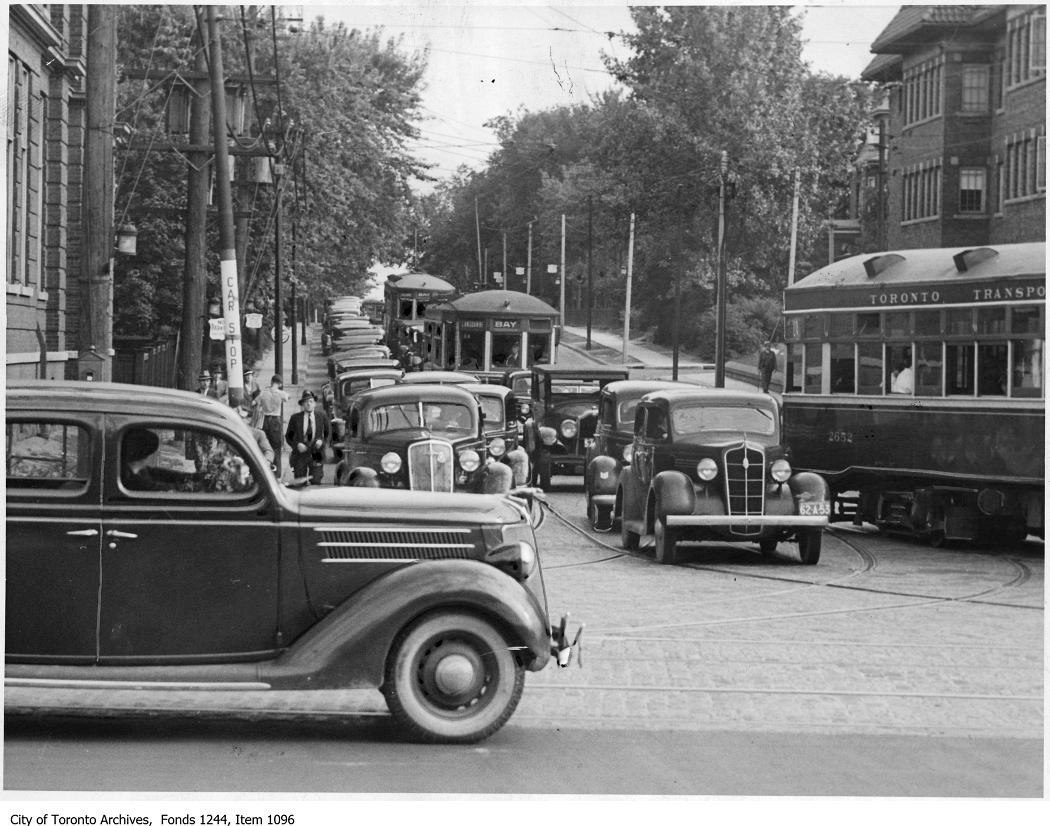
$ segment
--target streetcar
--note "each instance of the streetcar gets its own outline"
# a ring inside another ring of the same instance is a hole
[[[460,370],[472,373],[491,383],[501,383],[505,372],[515,368],[529,369],[533,364],[555,364],[557,357],[558,311],[540,299],[522,292],[503,290],[487,290],[468,294],[428,308],[422,331],[422,354],[425,360],[438,368]]]
[[[396,354],[403,345],[414,352],[418,352],[422,329],[429,305],[453,298],[457,291],[454,285],[436,276],[426,273],[415,272],[402,275],[390,275],[384,285],[386,342]]]
[[[785,438],[792,450],[791,466],[820,473],[830,485],[834,519],[871,523],[883,530],[913,533],[937,545],[947,541],[1011,542],[1044,532],[1045,314],[1045,242],[961,248],[912,249],[853,256],[824,267],[787,288],[784,293],[785,385],[782,402]]]

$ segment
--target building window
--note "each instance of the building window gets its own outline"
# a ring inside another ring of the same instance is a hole
[[[940,213],[941,170],[940,165],[906,171],[903,177],[903,220],[907,221],[933,217]]]
[[[1005,155],[1006,166],[1005,173],[1005,200],[1028,197],[1045,191],[1045,136],[1029,135],[1008,139]]]
[[[1045,74],[1046,34],[1046,26],[1045,9],[1039,8],[1018,16],[1008,21],[1007,46],[1008,50],[1007,65],[1007,88],[1020,84]]]
[[[985,65],[965,65],[962,70],[962,88],[961,111],[967,113],[987,113],[989,103],[990,75],[989,67]]]
[[[985,201],[986,171],[980,168],[969,168],[960,170],[959,211],[963,213],[980,213],[984,211]]]
[[[941,115],[941,84],[942,76],[940,58],[917,65],[904,73],[905,123],[909,124]]]

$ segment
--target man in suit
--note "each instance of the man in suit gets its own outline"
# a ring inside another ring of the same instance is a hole
[[[299,401],[301,410],[290,417],[284,438],[291,449],[290,463],[293,473],[293,484],[307,483],[318,484],[322,482],[324,450],[331,437],[329,418],[321,411],[316,409],[316,397],[312,391],[304,390]]]

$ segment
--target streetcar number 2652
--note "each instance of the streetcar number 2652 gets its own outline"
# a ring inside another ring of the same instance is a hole
[[[837,443],[853,443],[853,433],[848,431],[828,431],[828,442]]]

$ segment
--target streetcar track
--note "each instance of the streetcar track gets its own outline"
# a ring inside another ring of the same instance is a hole
[[[1007,561],[1015,567],[1016,573],[1012,578],[980,591],[964,595],[948,596],[908,592],[846,583],[842,581],[872,573],[878,566],[877,557],[869,550],[848,539],[843,531],[832,530],[828,534],[856,554],[861,560],[861,567],[840,578],[823,581],[730,569],[698,563],[683,563],[680,567],[754,579],[762,579],[795,584],[801,587],[763,594],[760,598],[768,598],[816,587],[824,587],[912,599],[922,601],[915,603],[896,603],[885,606],[858,607],[817,612],[804,612],[747,618],[739,618],[655,627],[694,627],[698,625],[731,624],[748,621],[765,621],[779,619],[793,619],[821,615],[921,607],[954,603],[967,603],[989,606],[1043,611],[1043,605],[1025,605],[1009,602],[989,601],[986,597],[1021,586],[1032,577],[1031,568],[1016,557],[995,557]],[[649,560],[649,556],[641,552],[615,548],[577,525],[553,506],[548,500],[542,504],[559,522],[599,547],[614,551],[612,555],[595,560],[551,566],[547,570],[562,569],[604,563],[627,557]]]

